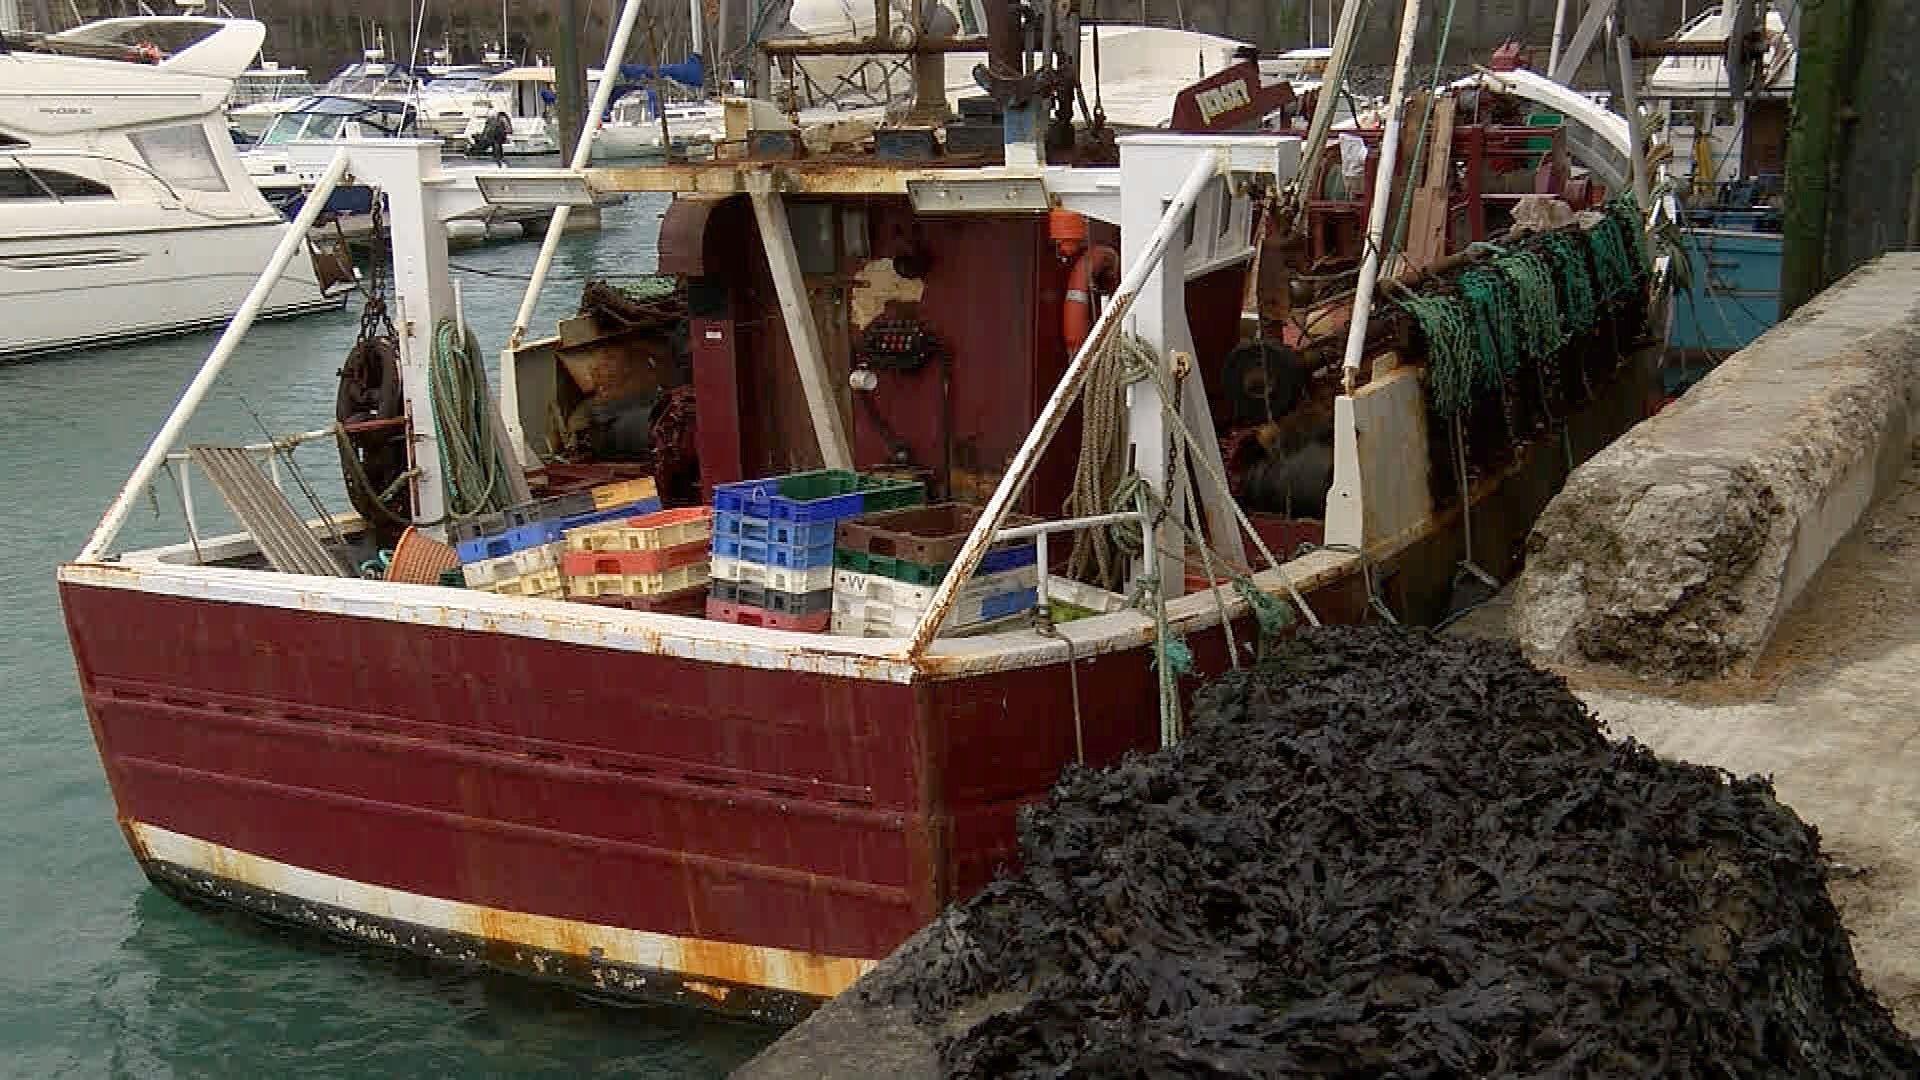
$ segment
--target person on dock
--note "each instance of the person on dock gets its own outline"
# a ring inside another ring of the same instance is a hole
[[[489,120],[484,130],[482,138],[490,151],[496,165],[505,167],[505,151],[511,132],[511,118],[503,111],[499,111]]]

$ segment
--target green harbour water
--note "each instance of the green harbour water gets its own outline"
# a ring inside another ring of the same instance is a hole
[[[6,677],[0,712],[0,1077],[251,1077],[718,1076],[766,1046],[779,1032],[667,1009],[613,1005],[527,981],[438,965],[277,927],[237,913],[183,905],[147,884],[124,842],[82,707],[55,587],[55,567],[76,553],[216,338],[211,332],[0,366],[0,486],[8,515],[0,572],[0,672]],[[358,328],[358,301],[344,311],[258,325],[200,411],[187,441],[242,443],[331,423],[336,371]],[[565,239],[532,331],[545,334],[572,308],[588,276],[651,271],[662,198],[635,197],[604,212],[603,229]],[[514,316],[538,243],[526,240],[454,253],[467,316],[491,362]],[[185,539],[178,496],[164,476],[134,513],[119,547]],[[330,507],[344,505],[332,447],[322,443],[302,452],[300,474]],[[210,484],[195,486],[202,530],[226,531]]]

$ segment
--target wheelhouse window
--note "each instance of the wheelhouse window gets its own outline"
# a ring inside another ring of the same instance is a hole
[[[31,169],[14,165],[0,165],[0,202],[37,201],[49,202],[73,198],[112,198],[111,189],[94,180],[66,172],[36,167]]]
[[[176,187],[199,191],[218,192],[228,191],[228,184],[203,128],[195,123],[132,133],[130,139],[149,167],[159,176]]]

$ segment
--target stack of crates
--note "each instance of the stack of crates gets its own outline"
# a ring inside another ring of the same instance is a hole
[[[687,615],[703,613],[710,574],[709,555],[712,533],[712,511],[697,507],[661,511],[620,521],[567,530],[560,565],[567,599],[634,610]]]
[[[565,547],[563,537],[568,530],[655,512],[661,508],[652,479],[644,478],[600,486],[589,491],[546,498],[451,525],[447,532],[460,560],[463,579],[468,588],[521,597],[559,598],[564,595],[561,560]]]
[[[841,523],[836,535],[832,632],[857,637],[910,637],[979,518],[978,507],[949,503],[868,515]],[[941,631],[942,636],[962,636],[990,631],[1026,618],[1038,604],[1037,544],[1029,540],[1003,543],[989,549],[972,578],[962,587]],[[1015,519],[1009,525],[1027,524],[1032,519]]]
[[[712,584],[707,605],[708,619],[797,631],[823,632],[831,625],[834,597],[835,530],[842,521],[869,512],[915,506],[924,502],[924,485],[839,470],[816,471],[719,486],[714,489]]]

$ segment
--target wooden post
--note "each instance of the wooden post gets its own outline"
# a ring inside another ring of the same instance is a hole
[[[1798,42],[1798,64],[1788,145],[1787,186],[1781,290],[1782,318],[1817,295],[1828,284],[1825,269],[1833,184],[1837,168],[1838,130],[1850,80],[1847,68],[1854,31],[1856,0],[1810,0],[1802,17],[1803,40]]]

